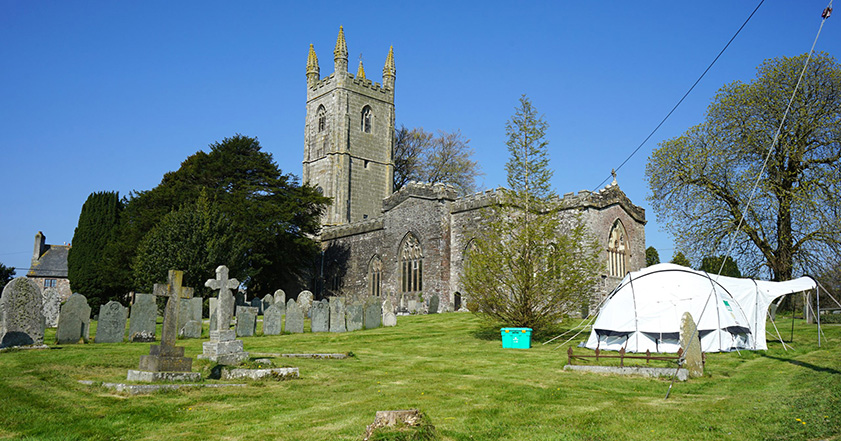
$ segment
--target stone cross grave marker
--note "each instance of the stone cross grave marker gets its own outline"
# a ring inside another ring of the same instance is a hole
[[[205,286],[212,289],[219,291],[216,312],[215,328],[211,327],[210,331],[225,330],[230,329],[230,325],[234,312],[234,298],[230,291],[237,289],[240,283],[237,279],[229,279],[229,271],[226,266],[220,265],[216,270],[216,279],[210,279],[206,281]]]
[[[200,374],[191,372],[192,364],[192,359],[184,356],[184,347],[175,346],[178,331],[177,326],[178,312],[182,298],[193,298],[193,288],[182,287],[183,271],[175,270],[169,270],[167,284],[154,284],[154,295],[167,298],[162,330],[161,345],[151,345],[150,354],[140,356],[139,371],[129,370],[128,379],[132,381],[187,380],[195,380]],[[176,372],[182,375],[171,375]]]

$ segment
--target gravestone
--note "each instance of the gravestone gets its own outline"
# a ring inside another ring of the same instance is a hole
[[[218,297],[210,299],[211,318],[210,341],[202,343],[203,351],[197,358],[209,360],[221,365],[236,365],[248,358],[248,353],[244,351],[243,340],[237,340],[235,330],[230,330],[230,323],[233,315],[234,297],[229,290],[238,288],[239,282],[235,279],[228,279],[228,268],[223,265],[216,268],[216,278],[207,280],[205,286],[218,291]]]
[[[277,305],[281,311],[282,314],[285,314],[286,308],[286,293],[281,289],[277,289],[274,294],[274,305]]]
[[[45,326],[45,320],[42,310],[42,299],[43,295],[37,283],[25,277],[18,277],[7,283],[3,290],[0,299],[0,348],[31,345],[43,345]]]
[[[309,290],[305,290],[298,294],[297,303],[302,312],[305,318],[310,316],[310,310],[312,306],[313,300],[313,295]]]
[[[365,329],[371,329],[380,327],[382,324],[382,307],[379,301],[373,299],[365,304],[364,321],[364,325],[363,323]]]
[[[184,338],[201,338],[202,324],[202,298],[198,297],[188,298],[189,299],[182,298],[179,313],[179,328],[178,336]]]
[[[683,367],[687,369],[690,378],[703,376],[703,364],[699,334],[696,330],[696,325],[690,313],[686,311],[681,318],[680,339],[681,348],[684,348],[683,356],[685,361]]]
[[[334,296],[329,298],[329,306],[330,324],[329,328],[330,332],[346,332],[345,315],[344,298],[342,297]]]
[[[325,300],[323,301],[317,301],[313,303],[311,310],[311,329],[313,333],[320,332],[329,332],[330,314],[329,302]]]
[[[390,297],[383,302],[383,307],[382,325],[385,327],[391,327],[396,326],[397,322],[396,319],[396,315],[394,311]]]
[[[283,315],[277,305],[273,304],[265,310],[263,320],[263,335],[280,335],[282,330]]]
[[[154,294],[135,293],[134,302],[131,306],[129,325],[129,342],[150,342],[155,341],[157,313],[157,306]]]
[[[81,338],[86,344],[89,340],[90,314],[91,310],[87,303],[85,296],[74,292],[62,306],[60,311],[56,336],[56,340],[58,344],[77,344]]]
[[[439,311],[439,304],[440,300],[438,294],[432,294],[429,300],[428,311],[429,314],[437,314]]]
[[[57,326],[61,303],[60,293],[57,288],[51,287],[43,290],[42,301],[42,310],[45,320],[45,327],[55,328]]]
[[[250,306],[257,309],[257,314],[258,315],[262,314],[262,300],[258,297],[254,297],[250,302]]]
[[[219,291],[217,303],[217,308],[215,327],[211,327],[210,330],[226,330],[230,329],[231,320],[234,314],[235,299],[230,290],[238,288],[240,282],[236,279],[229,279],[229,271],[226,266],[222,265],[216,268],[216,278],[207,280],[204,285],[213,290]],[[236,302],[239,302],[239,298],[240,292],[237,292]]]
[[[274,296],[270,294],[266,294],[262,299],[262,303],[261,310],[262,314],[265,314],[265,312],[269,307],[273,305],[274,301]]]
[[[348,332],[356,331],[363,328],[363,321],[364,309],[363,305],[357,302],[353,302],[349,307],[348,305],[347,310],[346,321],[347,325],[346,327]]]
[[[246,300],[246,294],[242,291],[237,291],[235,294],[235,306],[249,306],[249,305]]]
[[[408,299],[407,302],[407,312],[410,314],[416,314],[418,311],[418,304],[417,300],[413,299]]]
[[[95,343],[122,343],[124,337],[128,312],[128,308],[124,307],[118,302],[112,300],[104,305],[100,305]]]
[[[236,334],[237,337],[252,336],[256,333],[256,324],[259,308],[255,307],[237,306],[236,317],[237,315]]]
[[[182,298],[193,298],[193,288],[182,287],[183,271],[169,270],[167,284],[154,284],[154,295],[167,298],[160,345],[151,345],[150,354],[140,356],[139,370],[129,370],[127,378],[130,381],[160,381],[165,380],[186,381],[195,381],[201,377],[200,373],[191,373],[192,359],[184,356],[184,347],[175,346],[177,334],[177,320]]]
[[[294,299],[289,299],[287,302],[285,322],[285,331],[291,333],[304,333],[304,319],[303,312],[297,304]]]

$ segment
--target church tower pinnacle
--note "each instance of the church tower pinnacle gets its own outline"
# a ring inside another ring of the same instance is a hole
[[[308,85],[311,85],[320,79],[320,70],[318,64],[318,60],[312,44],[310,44],[309,52],[308,57],[306,69],[306,73]]]
[[[356,76],[357,79],[365,79],[365,74],[362,60],[360,57],[359,64]]]
[[[334,70],[336,73],[343,72],[347,72],[348,64],[348,52],[344,34],[343,28],[341,25],[340,28],[334,52]]]
[[[396,71],[394,63],[393,50],[393,46],[391,46],[388,53],[383,70],[383,86],[389,89],[394,89],[395,81]]]

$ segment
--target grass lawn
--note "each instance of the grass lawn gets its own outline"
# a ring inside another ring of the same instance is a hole
[[[99,387],[79,384],[77,380],[124,382],[127,369],[136,369],[140,356],[149,352],[149,343],[97,344],[52,346],[52,350],[19,350],[0,353],[0,439],[77,440],[97,439],[289,440],[359,440],[377,410],[419,408],[427,414],[444,440],[786,440],[841,439],[841,325],[826,325],[821,349],[817,347],[817,327],[795,321],[793,349],[784,352],[781,343],[769,341],[769,351],[709,354],[704,377],[675,385],[668,400],[663,399],[670,383],[665,380],[565,372],[566,348],[555,350],[552,344],[525,350],[502,349],[500,341],[481,338],[482,323],[469,313],[450,314],[398,317],[398,327],[342,333],[243,337],[246,351],[267,353],[352,352],[355,356],[344,360],[274,359],[275,366],[299,366],[300,380],[250,382],[248,388],[203,388],[130,396]],[[194,359],[201,351],[202,339],[178,341]],[[195,359],[194,370],[208,371],[211,365]],[[789,338],[790,322],[780,322],[785,338]],[[53,341],[54,331],[48,331],[47,342]]]

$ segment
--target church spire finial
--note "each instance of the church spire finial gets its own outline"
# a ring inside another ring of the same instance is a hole
[[[356,76],[356,78],[361,79],[365,79],[365,75],[362,58],[362,56],[360,53],[359,60],[359,64]]]
[[[391,46],[388,53],[383,70],[383,82],[384,86],[393,90],[396,73],[394,62],[393,51],[393,46]]]
[[[320,70],[318,64],[318,60],[312,44],[310,44],[307,62],[306,73],[308,81],[309,82],[317,81],[320,76]]]
[[[338,35],[336,45],[334,51],[334,56],[335,72],[347,72],[347,67],[348,55],[347,46],[344,35],[343,26],[340,26],[339,34]]]

